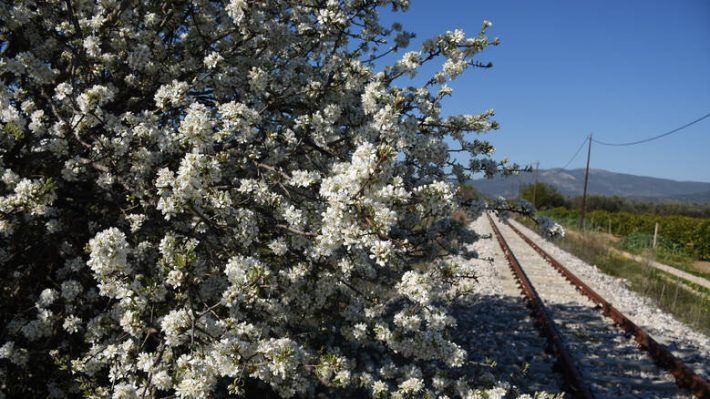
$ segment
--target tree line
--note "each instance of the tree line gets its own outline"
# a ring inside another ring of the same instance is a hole
[[[626,212],[626,213],[665,216],[677,215],[698,218],[710,218],[710,203],[694,203],[677,201],[669,202],[658,202],[626,198],[619,196],[587,195],[586,207],[588,211]],[[580,209],[582,196],[568,197],[561,194],[554,186],[540,182],[520,186],[519,197],[526,200],[541,210],[559,207],[571,209]]]

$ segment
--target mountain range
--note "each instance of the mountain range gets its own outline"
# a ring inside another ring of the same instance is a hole
[[[598,169],[590,169],[589,173],[588,194],[611,196],[618,196],[633,199],[651,201],[677,201],[703,203],[710,202],[710,183],[704,182],[681,181],[619,173]],[[498,176],[492,179],[476,179],[469,182],[477,191],[489,196],[502,196],[508,198],[517,196],[521,186],[537,181],[548,184],[554,187],[562,194],[569,197],[580,196],[583,192],[584,177],[585,169],[566,170],[557,168],[525,173],[507,177]]]

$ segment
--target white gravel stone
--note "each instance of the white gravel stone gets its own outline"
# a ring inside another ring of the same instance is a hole
[[[491,229],[485,218],[479,218],[470,226],[482,237],[469,248],[479,253],[479,259],[465,260],[478,279],[474,294],[468,297],[460,304],[454,307],[453,311],[458,323],[453,335],[454,340],[458,342],[467,350],[469,357],[468,374],[483,380],[489,375],[507,385],[515,387],[517,392],[530,394],[541,391],[552,393],[561,393],[562,377],[551,368],[555,358],[545,353],[546,338],[540,336],[534,326],[525,303],[508,268],[507,263],[495,239],[490,237]]]

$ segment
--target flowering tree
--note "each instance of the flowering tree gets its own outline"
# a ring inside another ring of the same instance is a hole
[[[466,382],[447,379],[440,371],[461,366],[467,353],[446,335],[455,321],[445,307],[471,287],[470,273],[454,257],[476,236],[450,215],[460,204],[450,176],[466,179],[474,172],[495,173],[504,166],[490,159],[491,145],[469,136],[497,128],[490,110],[477,115],[441,116],[441,101],[453,92],[446,83],[477,63],[473,57],[493,42],[486,37],[487,21],[474,38],[453,30],[425,42],[420,50],[408,52],[397,62],[376,72],[374,61],[407,46],[412,34],[378,23],[378,6],[406,9],[408,0],[219,0],[165,1],[149,0],[25,0],[0,3],[0,282],[0,396],[25,396],[202,397],[270,390],[285,398],[339,390],[380,397],[464,392]],[[420,87],[398,87],[399,78],[415,75],[421,65],[442,58],[443,68]],[[471,162],[458,164],[450,153],[468,152]],[[482,208],[468,205],[474,217]]]

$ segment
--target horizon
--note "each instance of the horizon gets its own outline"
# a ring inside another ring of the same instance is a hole
[[[710,182],[706,181],[690,180],[679,180],[670,178],[653,176],[649,175],[642,175],[630,173],[614,171],[602,168],[591,168],[590,166],[590,171],[599,171],[611,173],[616,174],[627,175],[637,177],[651,178],[655,179],[668,180],[681,183],[697,183],[710,184]],[[548,168],[541,168],[537,171],[561,170],[566,171],[584,171],[585,167],[568,168],[564,169],[560,167],[552,167]],[[486,180],[489,178],[483,177],[477,177],[470,180]],[[534,175],[535,171],[528,172],[520,172],[519,174],[529,173]],[[498,175],[499,177],[504,178],[509,177],[507,176]],[[510,177],[517,176],[514,175]]]

